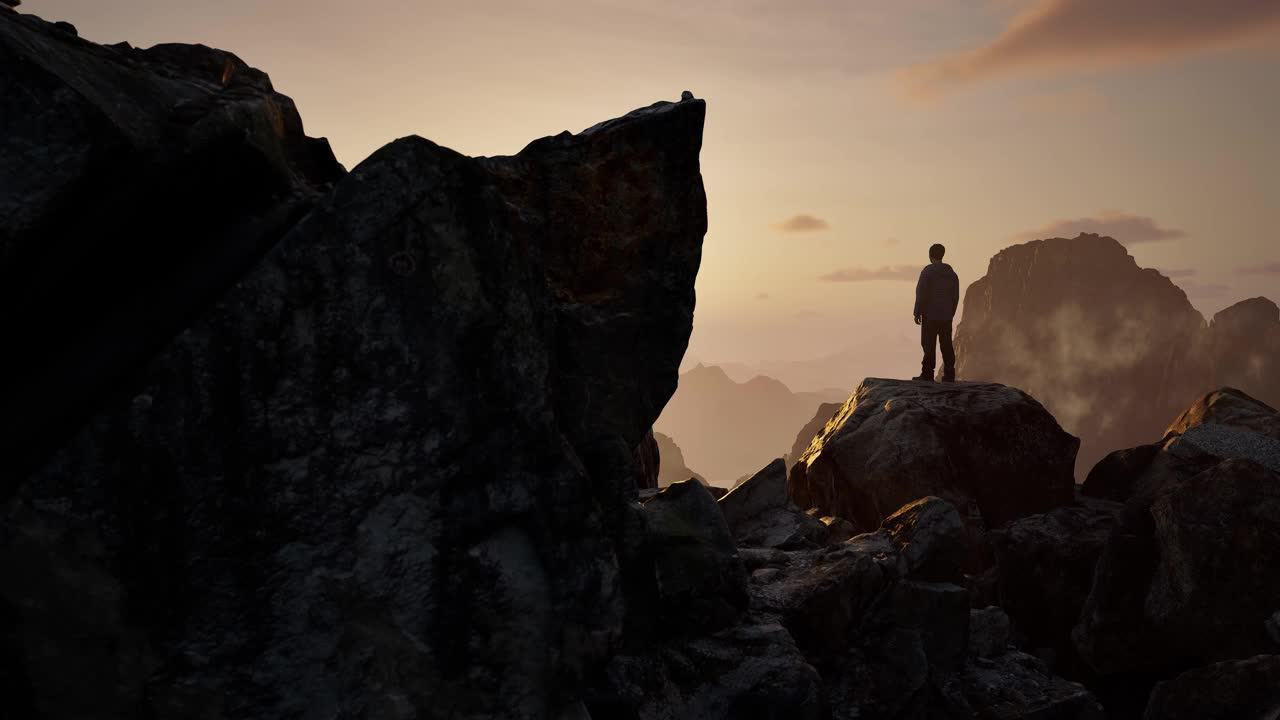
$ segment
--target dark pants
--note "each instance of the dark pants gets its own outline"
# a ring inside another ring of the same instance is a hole
[[[952,322],[948,320],[932,320],[925,318],[921,325],[921,342],[924,353],[922,364],[922,376],[933,377],[936,367],[936,345],[940,342],[944,368],[943,373],[945,378],[953,379],[955,375],[955,355],[952,340]]]

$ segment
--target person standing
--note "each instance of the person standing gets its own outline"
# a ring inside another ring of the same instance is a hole
[[[951,382],[955,380],[955,356],[952,338],[952,323],[959,301],[959,279],[950,265],[943,262],[946,249],[942,244],[934,244],[929,249],[930,264],[921,271],[917,285],[914,312],[915,323],[921,327],[921,342],[924,353],[921,374],[912,380],[933,382],[935,378],[936,362],[936,348],[940,343],[943,362],[942,382]]]

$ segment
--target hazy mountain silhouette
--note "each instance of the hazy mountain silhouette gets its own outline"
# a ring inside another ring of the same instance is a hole
[[[844,401],[848,391],[793,392],[783,383],[771,377],[757,376],[745,382],[736,382],[720,367],[699,364],[680,376],[678,389],[655,425],[655,431],[668,435],[678,443],[689,465],[698,469],[712,485],[729,487],[739,478],[759,470],[770,461],[786,454],[794,441],[797,431],[809,421],[823,402]]]
[[[694,478],[706,484],[706,480],[699,474],[686,466],[685,460],[681,449],[669,435],[654,431],[653,435],[659,451],[660,463],[658,479],[658,487],[665,487],[674,483]]]

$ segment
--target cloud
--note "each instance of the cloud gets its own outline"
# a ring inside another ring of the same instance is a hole
[[[896,265],[877,268],[845,268],[820,276],[820,281],[831,282],[861,282],[885,280],[898,281],[909,281],[918,279],[920,272],[920,267],[911,265]]]
[[[1107,209],[1095,217],[1055,220],[1040,228],[1015,234],[1012,239],[1018,242],[1024,242],[1036,239],[1058,237],[1074,237],[1081,233],[1093,233],[1112,237],[1126,245],[1165,241],[1186,236],[1185,230],[1161,227],[1152,217],[1135,215]]]
[[[1156,270],[1166,277],[1171,279],[1192,277],[1197,275],[1198,271],[1194,269],[1158,269]]]
[[[766,292],[760,292],[755,295],[755,300],[766,300],[770,299],[770,295]]]
[[[775,225],[776,228],[785,232],[809,232],[825,230],[829,228],[829,224],[826,220],[807,214],[797,214]]]
[[[1280,29],[1280,4],[1271,0],[1041,0],[1015,15],[998,37],[980,47],[943,56],[903,70],[899,77],[905,89],[916,97],[928,97],[1017,71],[1124,65],[1165,60],[1194,53],[1241,46]]]
[[[895,246],[899,245],[901,241],[895,237],[891,237],[886,239],[884,244],[887,246]]]
[[[1240,267],[1236,269],[1237,274],[1254,275],[1280,275],[1280,262],[1272,262],[1253,266]]]

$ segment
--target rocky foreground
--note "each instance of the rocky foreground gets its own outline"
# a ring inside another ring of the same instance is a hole
[[[1202,398],[1156,442],[1109,456],[1075,496],[1070,475],[1078,444],[1030,394],[999,384],[867,381],[813,433],[791,469],[779,458],[724,495],[693,479],[660,489],[654,421],[673,391],[690,330],[706,208],[699,163],[705,104],[688,94],[586,129],[534,141],[516,157],[468,158],[416,136],[394,141],[346,174],[264,75],[225,52],[197,46],[97,47],[65,28],[0,7],[0,269],[1,315],[23,349],[6,357],[0,541],[0,717],[232,720],[291,718],[595,720],[902,719],[1273,718],[1280,705],[1280,413],[1229,388]],[[28,311],[45,300],[64,325],[35,323]],[[61,295],[44,286],[66,263]]]

